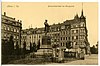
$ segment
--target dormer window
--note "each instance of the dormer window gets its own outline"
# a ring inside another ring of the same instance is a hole
[[[65,28],[64,24],[62,27],[61,25],[61,29],[65,29]]]
[[[84,23],[80,23],[82,24],[79,26],[84,27],[85,27],[85,24]]]

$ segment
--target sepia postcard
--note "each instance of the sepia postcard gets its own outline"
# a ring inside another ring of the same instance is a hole
[[[98,65],[98,2],[2,2],[1,11],[2,9],[1,22],[1,64],[3,65],[7,65],[11,64],[16,65],[20,64],[23,65]]]

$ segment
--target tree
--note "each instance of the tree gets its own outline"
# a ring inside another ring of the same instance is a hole
[[[33,51],[36,52],[37,51],[37,47],[34,41],[33,46]]]
[[[37,50],[40,49],[40,40],[38,41]]]
[[[6,38],[6,40],[2,39],[2,55],[6,55],[6,56],[10,54],[9,52],[10,50],[9,51],[10,45],[9,47],[9,42]]]
[[[20,49],[18,44],[18,40],[16,43],[16,50],[15,54],[18,55],[20,54]]]
[[[8,41],[3,39],[2,40],[2,46],[1,44],[2,48],[2,56],[1,54],[2,58],[2,64],[7,62],[7,60],[4,60],[8,58],[8,53],[9,55],[8,50],[9,47],[8,46]]]
[[[14,45],[13,36],[11,35],[9,40],[8,43],[8,51],[10,55],[12,55],[14,50]]]
[[[33,50],[32,47],[32,43],[30,41],[30,52],[34,51]]]
[[[71,41],[68,41],[66,45],[66,48],[71,49],[72,48],[71,45]]]
[[[91,53],[94,54],[96,53],[96,49],[94,44],[90,49]]]
[[[26,54],[26,42],[24,40],[23,47],[23,53]]]
[[[96,52],[98,55],[98,43],[97,41],[96,48]]]

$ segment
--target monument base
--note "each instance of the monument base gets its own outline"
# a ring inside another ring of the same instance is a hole
[[[40,48],[42,49],[36,50],[38,51],[34,54],[38,55],[42,55],[41,56],[45,54],[52,54],[52,49]]]
[[[45,54],[50,54],[51,56],[53,49],[52,51],[51,40],[50,36],[43,36],[42,39],[42,45],[41,43],[40,48],[41,49],[37,50],[36,54],[35,52],[36,56],[40,56],[38,55],[43,56]]]

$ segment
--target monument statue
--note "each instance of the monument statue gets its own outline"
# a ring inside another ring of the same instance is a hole
[[[42,36],[42,40],[40,41],[42,41],[39,48],[35,54],[38,56],[39,55],[44,55],[45,53],[51,55],[52,55],[52,50],[51,41],[51,37],[48,35],[47,34],[49,31],[49,27],[50,27],[48,23],[47,24],[47,20],[46,19],[44,23],[45,27],[44,29],[45,35]]]
[[[45,30],[44,28],[45,34],[46,35],[49,31],[49,27],[50,27],[48,23],[47,24],[47,20],[46,19],[44,23],[45,27]]]

